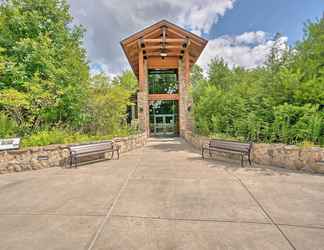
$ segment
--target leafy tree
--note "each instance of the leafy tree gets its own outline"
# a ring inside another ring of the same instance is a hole
[[[24,123],[23,133],[26,132],[26,127],[32,130],[62,122],[75,126],[80,125],[81,118],[80,114],[86,98],[89,71],[86,59],[85,51],[82,47],[83,28],[71,25],[72,18],[69,12],[69,6],[65,0],[6,0],[0,7],[0,95],[7,97],[2,99],[0,109],[8,111],[15,109],[13,117],[19,124]],[[15,104],[9,101],[13,99],[19,95],[17,102],[24,100],[23,106],[20,102]]]
[[[197,85],[200,81],[204,80],[203,70],[199,65],[195,64],[194,64],[191,70],[191,74],[190,76],[191,82],[193,86]]]
[[[91,82],[90,93],[87,106],[88,119],[87,132],[91,134],[99,134],[104,135],[113,133],[126,125],[125,122],[127,106],[131,105],[130,100],[130,96],[133,94],[134,88],[131,84],[129,72],[125,72],[123,74],[113,81],[110,78],[103,74],[96,75],[92,77]]]
[[[113,81],[114,84],[119,84],[125,89],[133,93],[134,93],[137,91],[138,85],[137,79],[131,70],[126,70],[119,75],[114,78]]]
[[[212,59],[209,65],[208,75],[208,79],[211,84],[215,85],[224,90],[228,89],[232,84],[231,77],[231,71],[228,66],[222,58],[218,59],[219,58],[216,58]]]

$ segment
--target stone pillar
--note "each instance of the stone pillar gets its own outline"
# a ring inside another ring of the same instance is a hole
[[[185,131],[192,131],[192,120],[191,113],[188,111],[192,109],[191,108],[193,102],[191,94],[189,93],[190,91],[191,86],[190,71],[190,58],[189,51],[190,50],[186,49],[184,55],[184,73],[185,93],[185,112],[186,118]]]
[[[147,62],[148,61],[143,59],[143,54],[139,53],[139,84],[139,91],[137,95],[138,110],[138,114],[139,126],[141,130],[147,134],[149,133],[149,113],[148,92],[148,77]]]
[[[179,125],[180,135],[182,138],[185,134],[187,123],[187,117],[186,112],[187,114],[186,103],[187,102],[186,100],[187,92],[184,74],[184,64],[183,60],[180,59],[179,62],[178,74],[179,82]]]
[[[144,102],[145,102],[144,107],[144,125],[146,134],[149,135],[149,102],[148,97],[149,93],[148,86],[148,70],[147,61],[145,58],[144,63],[144,97],[145,95]]]
[[[186,131],[192,131],[192,121],[191,116],[188,110],[192,104],[192,99],[189,93],[190,85],[190,69],[189,54],[188,50],[185,50],[185,52],[183,60],[179,60],[179,67],[178,71],[179,83],[179,118],[180,136],[184,138]]]

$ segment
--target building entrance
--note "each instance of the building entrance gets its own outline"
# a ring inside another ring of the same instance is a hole
[[[170,100],[160,100],[158,101],[153,101],[150,105],[150,132],[151,136],[178,136],[178,101]]]

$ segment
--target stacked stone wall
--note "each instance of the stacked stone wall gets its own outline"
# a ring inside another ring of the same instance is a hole
[[[24,149],[3,151],[0,152],[0,174],[25,171],[30,170],[35,170],[52,167],[61,167],[65,165],[69,156],[69,145],[48,145],[50,146],[28,148]],[[123,153],[130,151],[134,149],[139,148],[145,145],[147,141],[147,136],[144,132],[143,134],[134,135],[127,137],[118,138],[112,139],[116,144],[120,146],[120,152]]]
[[[324,174],[324,148],[318,147],[300,147],[295,145],[277,144],[268,144],[263,143],[259,144],[253,144],[252,152],[251,153],[251,157],[254,163],[285,168],[293,170],[297,170],[315,173],[320,173]],[[209,140],[208,138],[192,134],[191,132],[186,132],[184,136],[185,140],[196,148],[201,149],[202,145],[207,144]],[[225,154],[227,156],[231,158],[236,157],[235,155]]]

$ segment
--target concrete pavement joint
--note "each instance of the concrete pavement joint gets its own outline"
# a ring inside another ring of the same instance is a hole
[[[263,225],[261,224],[267,225],[271,224],[272,226],[272,223],[252,221],[239,221],[222,219],[210,218],[205,219],[183,218],[171,218],[167,217],[149,216],[138,216],[130,215],[112,214],[111,217],[129,218],[148,219],[164,220],[173,221],[191,221],[196,222],[194,221],[209,222],[224,222],[241,224],[258,224]],[[52,216],[75,217],[103,217],[106,215],[104,214],[73,214],[51,213],[37,213],[33,212],[25,213],[27,212],[22,213],[16,212],[18,213],[0,213],[0,216]],[[315,229],[324,230],[324,226],[304,225],[291,224],[281,223],[277,223],[277,225],[282,226],[301,228],[311,229]]]
[[[172,218],[168,217],[150,216],[137,216],[127,215],[113,214],[112,217],[127,218],[149,219],[156,220],[178,221],[198,222],[223,222],[228,223],[247,224],[253,224],[268,225],[272,225],[272,223],[266,222],[245,221],[226,220],[209,218],[205,219],[185,218]]]
[[[92,250],[96,242],[103,230],[106,223],[110,217],[114,208],[116,205],[121,196],[121,195],[126,188],[132,176],[136,171],[138,167],[141,162],[141,158],[143,157],[138,157],[137,161],[134,168],[127,177],[125,181],[120,189],[118,193],[114,199],[111,206],[107,212],[105,216],[101,222],[99,226],[99,227],[91,240],[89,245],[87,248],[88,250]],[[142,154],[143,152],[143,148],[141,152]]]
[[[269,222],[246,221],[234,220],[219,219],[213,218],[200,219],[190,218],[172,218],[168,217],[150,216],[144,216],[128,215],[116,214],[112,214],[111,217],[128,218],[149,219],[159,220],[178,221],[191,221],[196,222],[194,221],[201,222],[222,222],[229,223],[246,224],[250,224],[269,225],[273,225],[273,223]],[[324,227],[320,226],[304,225],[289,224],[277,223],[277,225],[282,226],[294,227],[298,228],[317,229],[324,230]]]
[[[70,214],[52,213],[36,213],[30,212],[32,213],[0,213],[0,216],[58,216],[75,217],[103,217],[106,215],[104,214]]]
[[[290,224],[280,223],[276,223],[280,226],[294,227],[299,228],[315,229],[317,229],[324,230],[324,226],[320,226],[308,225],[302,225]]]
[[[278,230],[281,234],[287,241],[291,247],[295,250],[296,250],[296,248],[293,244],[289,239],[286,234],[282,231],[279,225],[274,221],[270,215],[265,209],[262,205],[256,198],[241,179],[234,174],[233,173],[233,177],[234,177],[240,182],[244,189],[248,192],[252,199],[256,202],[259,207],[271,222]]]

